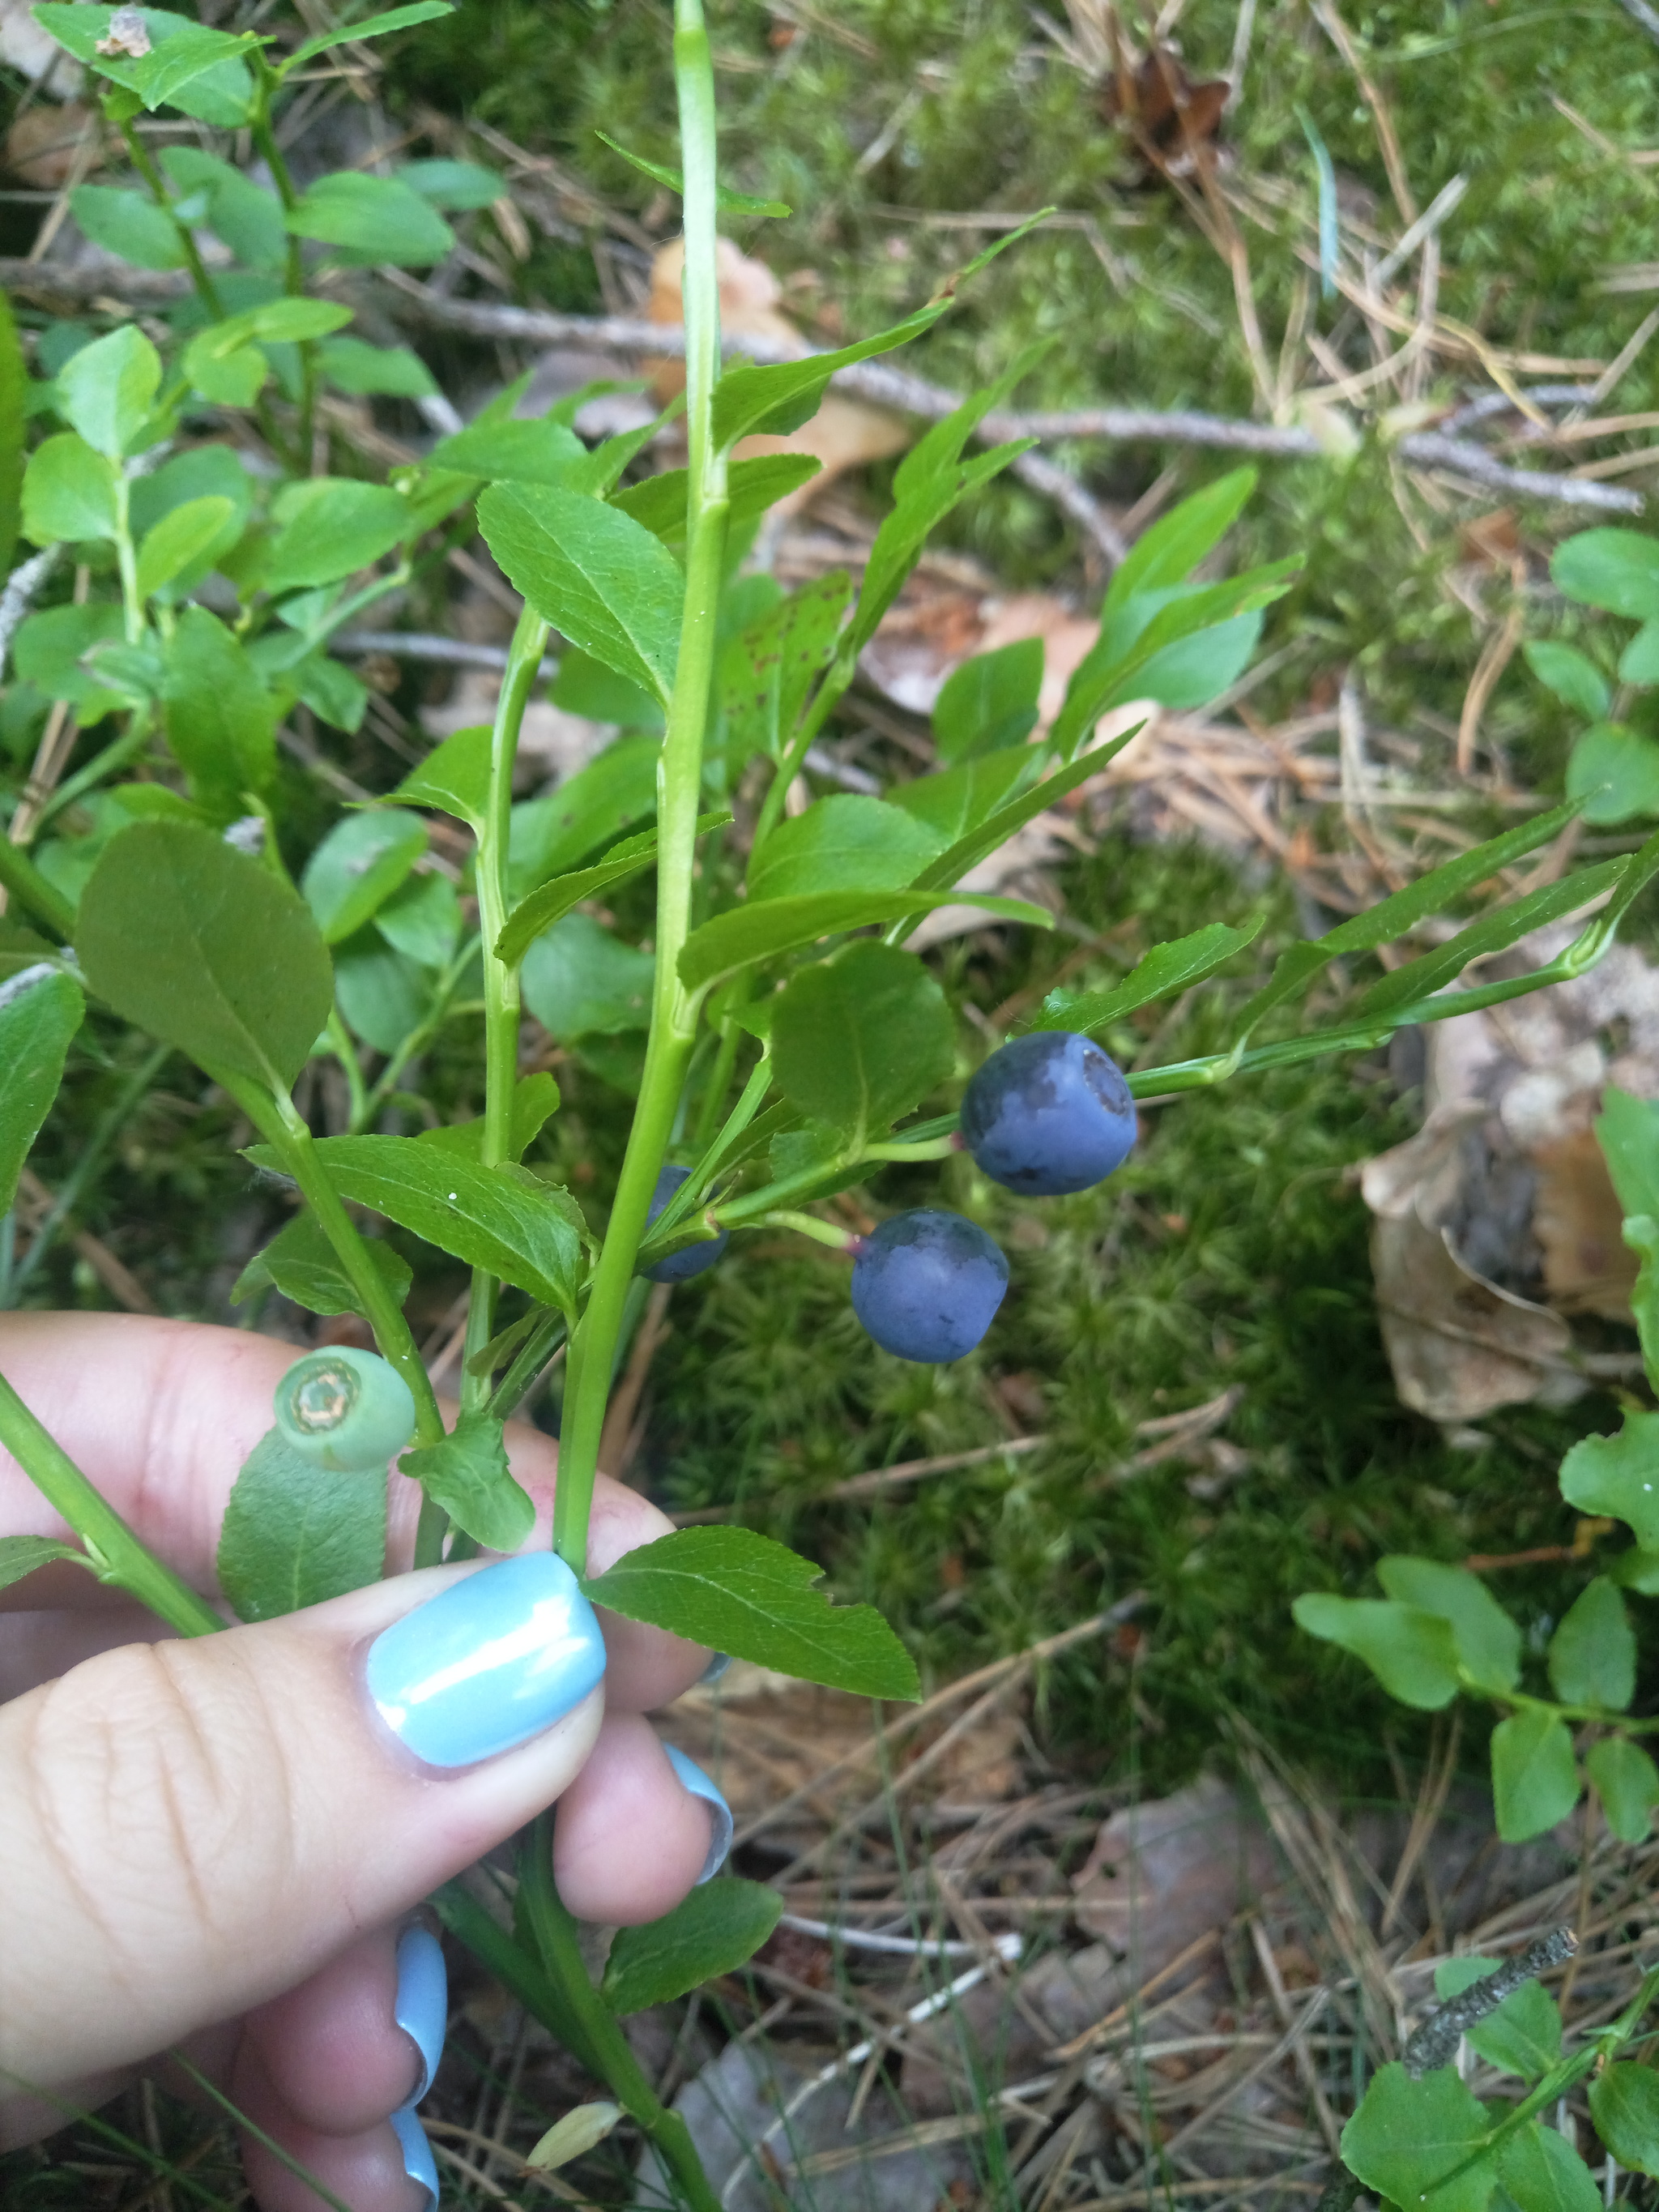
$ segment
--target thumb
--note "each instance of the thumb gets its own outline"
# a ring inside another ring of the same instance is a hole
[[[515,1830],[562,1792],[587,1758],[601,1720],[605,1650],[597,1622],[568,1566],[546,1552],[475,1569],[436,1569],[381,1583],[298,1614],[191,1641],[131,1646],[98,1656],[0,1710],[0,2084],[52,2090],[143,2058],[297,1984],[366,1929],[387,1923]]]

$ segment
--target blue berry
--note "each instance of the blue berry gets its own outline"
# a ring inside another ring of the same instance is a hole
[[[658,1283],[681,1283],[702,1274],[719,1260],[729,1243],[729,1232],[722,1231],[714,1239],[686,1246],[642,1271],[647,1279]],[[672,1164],[662,1168],[647,1213],[647,1226],[655,1222],[676,1191],[689,1179],[689,1169]]]
[[[959,1358],[980,1342],[1001,1303],[1009,1278],[1006,1256],[982,1229],[957,1214],[938,1209],[921,1209],[893,1216],[861,1243],[854,1261],[851,1298],[859,1320],[878,1345],[899,1357],[919,1363],[938,1364]]]
[[[1080,1191],[1101,1182],[1122,1164],[1138,1132],[1134,1105],[1122,1074],[1112,1059],[1083,1035],[1048,1030],[1029,1035],[1002,1046],[981,1066],[966,1088],[960,1115],[961,1134],[977,1164],[990,1179],[1025,1195],[1051,1196]]]
[[[409,1441],[416,1425],[416,1407],[407,1383],[383,1358],[353,1347],[339,1346],[306,1356],[289,1368],[277,1385],[274,1403],[276,1428],[289,1447],[313,1464],[334,1471],[358,1472],[383,1468]]]

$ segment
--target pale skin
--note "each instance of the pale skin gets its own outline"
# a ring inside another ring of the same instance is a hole
[[[469,1568],[403,1574],[299,1614],[186,1642],[76,1567],[62,1565],[0,1592],[0,2147],[36,2140],[144,2071],[178,2086],[166,2055],[180,2050],[356,2212],[410,2212],[424,2196],[407,2178],[387,2118],[416,2085],[419,2057],[392,2017],[395,1938],[424,1897],[559,1800],[554,1863],[561,1894],[580,1917],[628,1924],[659,1917],[690,1889],[708,1848],[708,1812],[680,1786],[642,1714],[670,1703],[696,1680],[710,1655],[662,1632],[605,1615],[606,1682],[546,1733],[482,1765],[441,1775],[414,1762],[382,1727],[362,1686],[362,1653],[376,1632]],[[270,1423],[272,1390],[295,1352],[252,1334],[135,1316],[16,1315],[0,1318],[0,1370],[147,1544],[210,1598],[218,1529],[240,1462]],[[601,1477],[592,1508],[590,1571],[665,1533],[670,1524],[647,1501]],[[69,1534],[18,1467],[0,1450],[0,1535]],[[244,2139],[246,2174],[262,2212],[316,2212],[321,2199],[252,2139]],[[508,1429],[513,1470],[538,1503],[534,1547],[547,1544],[556,1453],[534,1430]],[[419,1499],[414,1484],[390,1475],[388,1569],[408,1565]]]

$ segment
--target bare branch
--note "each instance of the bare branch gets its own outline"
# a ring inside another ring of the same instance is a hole
[[[1407,2075],[1414,2079],[1451,2063],[1462,2034],[1488,2016],[1523,1984],[1576,1954],[1578,1946],[1576,1933],[1565,1926],[1551,1932],[1438,2008],[1417,2027],[1407,2044],[1401,2058]]]

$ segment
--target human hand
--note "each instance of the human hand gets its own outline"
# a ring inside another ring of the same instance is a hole
[[[404,2108],[430,2077],[442,2039],[442,1989],[420,1988],[431,1948],[400,1936],[422,1898],[560,1799],[554,1857],[560,1893],[580,1917],[632,1924],[660,1917],[703,1875],[711,1853],[711,1806],[687,1790],[642,1715],[689,1687],[709,1655],[663,1632],[601,1613],[602,1660],[579,1595],[553,1664],[525,1606],[526,1562],[560,1572],[546,1550],[556,1453],[535,1431],[508,1430],[514,1472],[538,1504],[538,1528],[514,1568],[453,1567],[403,1574],[300,1613],[189,1641],[70,1564],[47,1568],[1,1594],[0,1753],[0,2145],[33,2141],[176,2051],[222,2088],[243,2114],[356,2212],[422,2212],[436,2199],[425,2140]],[[122,1316],[15,1316],[0,1322],[0,1370],[145,1542],[199,1590],[212,1595],[217,1530],[240,1461],[270,1424],[272,1393],[292,1349],[240,1332]],[[648,1503],[601,1477],[590,1533],[595,1572],[668,1527]],[[321,2200],[265,2147],[245,2136],[247,2177],[263,2212],[314,2212]],[[0,1536],[67,1533],[23,1473],[0,1451]],[[392,1474],[387,1565],[407,1566],[420,1493]],[[398,1741],[394,1674],[420,1689]],[[502,1694],[526,1695],[525,1651],[537,1667],[534,1693],[503,1723]],[[436,1680],[429,1656],[447,1624],[447,1671]]]

